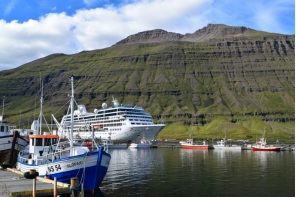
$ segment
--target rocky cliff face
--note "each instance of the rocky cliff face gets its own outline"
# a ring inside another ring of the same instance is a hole
[[[188,33],[184,35],[176,33],[164,31],[159,29],[148,31],[142,32],[132,35],[121,41],[115,44],[117,45],[122,44],[143,43],[160,42],[177,41],[198,42],[202,42],[206,41],[208,42],[212,41],[215,42],[219,40],[221,41],[230,40],[249,40],[256,37],[260,36],[265,35],[269,36],[273,38],[289,37],[289,35],[287,36],[279,34],[275,34],[264,32],[257,31],[249,28],[243,27],[233,27],[220,24],[210,24],[205,27],[193,33],[192,34]],[[267,38],[260,37],[264,40],[268,39]]]
[[[165,118],[166,123],[183,122],[205,123],[211,121],[218,116],[226,117],[230,121],[244,120],[246,116],[255,116],[264,121],[269,120],[294,121],[295,69],[295,40],[294,35],[282,35],[256,31],[245,27],[231,27],[223,25],[209,25],[191,34],[182,35],[161,30],[155,30],[143,32],[130,36],[107,49],[84,52],[72,55],[55,54],[29,63],[12,70],[0,72],[0,94],[5,95],[8,103],[6,110],[12,121],[16,121],[21,108],[27,119],[32,118],[36,99],[38,107],[39,91],[39,69],[45,81],[45,109],[47,113],[53,112],[61,107],[67,100],[67,95],[70,91],[70,85],[67,79],[72,73],[75,77],[76,95],[79,102],[85,104],[90,112],[95,108],[99,108],[102,102],[110,102],[113,94],[121,103],[141,106],[154,116],[155,120]],[[61,116],[66,110],[62,110],[57,114]]]
[[[134,35],[132,35],[121,41],[116,44],[121,44],[140,43],[159,42],[174,41],[178,41],[182,38],[185,37],[181,34],[170,32],[165,31],[160,29],[156,29],[156,30],[147,31],[138,33]]]

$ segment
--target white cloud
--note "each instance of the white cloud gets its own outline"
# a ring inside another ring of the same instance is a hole
[[[237,9],[226,5],[220,8],[219,1],[209,0],[145,0],[137,1],[135,0],[117,7],[110,5],[103,8],[89,9],[78,10],[74,15],[69,16],[64,13],[51,13],[44,16],[37,20],[31,20],[21,23],[17,21],[7,22],[0,19],[0,70],[16,67],[30,61],[55,53],[62,53],[69,54],[76,53],[82,50],[93,50],[108,47],[123,39],[128,36],[139,32],[158,28],[179,33],[192,33],[208,24],[217,22],[226,24],[239,26],[243,25],[253,28],[247,24],[233,23],[237,20],[243,20],[243,10],[248,14],[252,8],[253,16],[248,18],[254,25],[255,20],[261,21],[261,25],[268,27],[278,23],[276,18],[272,18],[272,6],[265,6],[269,9],[260,8],[263,14],[255,14],[257,9],[249,3]],[[85,0],[85,2],[94,3],[94,0]],[[232,5],[232,1],[229,0],[228,3]],[[216,19],[221,19],[221,22]]]
[[[183,0],[182,2],[178,0],[158,0],[148,1],[144,0],[133,4],[128,4],[118,8],[111,6],[87,10],[78,10],[74,16],[68,16],[64,13],[51,13],[37,20],[31,20],[21,23],[17,21],[7,22],[0,19],[0,37],[4,39],[0,39],[0,70],[15,67],[53,53],[64,53],[69,54],[78,52],[82,50],[90,50],[108,47],[130,35],[146,30],[159,28],[172,31],[178,28],[181,23],[188,24],[186,31],[193,31],[206,25],[198,18],[202,5],[212,1],[208,0]],[[91,3],[91,1],[86,2]]]

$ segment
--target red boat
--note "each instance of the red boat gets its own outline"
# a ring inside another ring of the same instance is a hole
[[[262,138],[260,138],[260,142],[257,142],[255,146],[252,147],[253,151],[279,151],[282,149],[278,147],[273,147],[267,146],[266,139],[265,136],[264,138],[265,131]]]
[[[207,149],[210,147],[208,145],[204,145],[192,144],[194,145],[186,144],[182,144],[182,148],[185,149]]]
[[[202,144],[195,144],[193,143],[193,139],[187,139],[187,142],[186,143],[182,143],[181,145],[183,149],[209,149],[209,146],[204,140]]]
[[[253,151],[279,151],[282,149],[277,147],[272,147],[258,148],[253,146],[253,148],[252,146]]]

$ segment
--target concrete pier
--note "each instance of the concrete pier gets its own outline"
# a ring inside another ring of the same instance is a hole
[[[31,179],[25,179],[24,177],[24,173],[23,173],[19,171],[8,168],[5,170],[0,169],[0,196],[12,196],[17,197],[21,196],[23,197],[28,196],[32,196],[33,192],[33,180]],[[36,196],[53,196],[54,192],[54,180],[45,179],[40,177],[36,177]],[[69,184],[61,183],[62,182],[57,182],[57,194],[59,195],[64,194],[66,195],[71,193],[70,189]]]

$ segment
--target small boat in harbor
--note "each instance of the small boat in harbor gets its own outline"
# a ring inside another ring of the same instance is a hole
[[[57,181],[69,184],[71,178],[77,177],[79,180],[79,189],[94,191],[100,184],[103,180],[107,172],[111,156],[105,152],[104,147],[98,147],[93,138],[92,139],[97,151],[90,152],[89,148],[80,146],[73,146],[73,145],[74,105],[76,102],[74,99],[74,82],[73,75],[71,78],[72,92],[69,109],[71,109],[71,114],[67,115],[71,118],[71,122],[66,124],[70,125],[71,129],[65,131],[69,141],[70,147],[65,147],[60,140],[58,135],[52,135],[48,132],[41,132],[41,126],[38,133],[38,129],[35,134],[29,136],[30,141],[29,146],[29,151],[20,152],[18,159],[17,168],[20,171],[27,173],[31,170],[36,170],[39,174],[40,177],[45,177],[52,179],[57,178]],[[42,109],[42,93],[41,96],[41,110],[39,118],[39,125],[42,125],[41,122],[43,116]],[[62,130],[68,125],[57,125]],[[53,117],[56,123],[57,123],[56,119]]]
[[[238,145],[228,144],[226,140],[226,132],[225,134],[225,138],[224,138],[220,141],[217,142],[217,145],[213,145],[214,147],[214,149],[223,150],[242,150],[243,146],[242,145]]]
[[[27,145],[28,144],[26,140],[20,136],[18,131],[14,130],[11,131],[10,128],[9,124],[3,121],[4,104],[4,100],[3,98],[3,103],[2,116],[0,116],[0,165],[4,162],[8,162],[10,165],[14,165],[16,161],[17,156],[19,152],[20,151],[24,150]]]
[[[280,148],[281,151],[286,151],[286,148],[285,144],[279,144],[279,140],[277,140],[276,143],[276,147]]]
[[[252,146],[253,151],[280,151],[281,149],[281,147],[275,147],[267,146],[265,135],[265,130],[261,139],[260,137],[260,141],[256,143],[256,144]]]
[[[114,144],[113,140],[111,140],[111,133],[110,136],[108,139],[102,140],[103,145],[106,147],[108,148],[106,149],[127,149],[127,144]]]
[[[223,140],[217,142],[217,145],[213,145],[214,147],[214,149],[225,150],[242,150],[242,145],[236,145],[228,144],[225,139],[224,137]]]
[[[143,138],[138,142],[133,142],[130,144],[130,148],[150,148],[152,144],[152,143],[144,138]]]
[[[186,142],[188,143],[185,143],[181,144],[182,148],[185,149],[209,149],[209,145],[204,141],[203,142],[199,144],[200,143],[193,143],[193,139],[192,141],[191,139]]]
[[[106,139],[108,140],[103,140],[103,145],[107,146],[109,150],[110,149],[127,149],[127,144],[115,144],[114,145],[113,140],[110,140]]]
[[[205,142],[207,141],[203,141],[202,143],[194,143],[193,134],[193,128],[192,131],[191,135],[188,136],[191,136],[191,139],[187,139],[187,142],[183,143],[185,142],[181,143],[182,148],[185,149],[209,149],[209,145]]]

